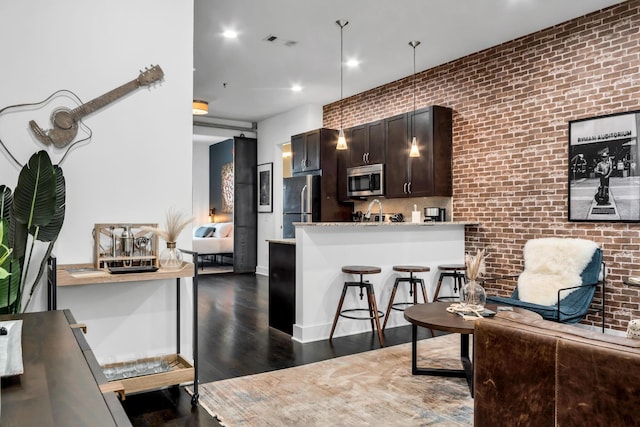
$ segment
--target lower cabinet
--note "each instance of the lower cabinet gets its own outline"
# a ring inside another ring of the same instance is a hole
[[[295,256],[296,248],[296,244],[282,243],[270,241],[269,244],[269,325],[290,335],[293,335],[293,325],[295,322],[295,278],[296,272],[295,267],[296,261]]]

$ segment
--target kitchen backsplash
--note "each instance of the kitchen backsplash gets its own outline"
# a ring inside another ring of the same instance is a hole
[[[389,221],[389,216],[398,213],[402,213],[404,217],[404,222],[411,222],[411,213],[416,205],[418,210],[421,214],[421,220],[424,220],[424,207],[440,207],[446,209],[446,221],[453,221],[451,215],[453,211],[452,206],[452,197],[435,197],[386,199],[383,197],[378,197],[381,203],[384,217],[386,221]],[[354,204],[354,211],[360,211],[365,213],[369,204],[376,197],[371,197],[366,200],[356,200]],[[378,214],[379,209],[376,203],[372,208],[372,217]]]

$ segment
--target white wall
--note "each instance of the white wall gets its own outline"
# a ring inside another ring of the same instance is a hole
[[[282,238],[282,168],[281,145],[290,141],[290,136],[322,127],[322,106],[316,105],[307,105],[296,109],[270,118],[258,123],[258,164],[273,162],[273,213],[258,213],[258,254],[257,259],[258,263],[256,273],[268,275],[268,244],[265,239]]]
[[[153,87],[139,89],[86,118],[85,122],[93,131],[91,142],[73,150],[62,165],[67,184],[66,217],[55,251],[60,264],[90,262],[93,258],[92,230],[95,223],[156,222],[163,225],[166,212],[170,205],[190,215],[192,207],[192,120],[191,111],[193,68],[193,1],[153,0],[94,2],[79,0],[59,0],[55,2],[25,0],[0,3],[0,24],[2,75],[0,82],[1,106],[40,101],[58,89],[70,89],[86,102],[137,77],[139,69],[152,64],[161,66],[165,74],[164,82]],[[145,352],[172,352],[175,345],[175,280],[111,285],[93,285],[61,289],[58,294],[58,308],[70,308],[78,321],[88,324],[87,338],[99,359],[115,354],[118,358]],[[27,121],[34,118],[42,127],[50,128],[49,115],[62,99],[56,99],[43,108],[0,115],[0,137],[21,162],[26,162],[30,154],[44,147],[30,136]],[[0,157],[0,182],[14,188],[19,171],[4,153]],[[191,292],[183,293],[183,317],[189,326]],[[191,353],[189,327],[184,327],[183,351],[188,357]],[[180,236],[179,247],[191,248],[190,229]],[[30,309],[37,310],[47,307],[41,293]],[[60,149],[48,149],[55,164],[61,159]]]

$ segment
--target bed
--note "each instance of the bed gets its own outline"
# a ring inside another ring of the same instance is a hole
[[[234,241],[233,230],[233,223],[210,223],[193,228],[193,237],[192,250],[198,253],[199,257],[199,262],[209,257],[214,257],[214,262],[219,255],[222,260],[223,256],[233,257],[233,245]]]

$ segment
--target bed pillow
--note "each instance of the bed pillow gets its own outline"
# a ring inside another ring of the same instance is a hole
[[[231,234],[233,227],[233,223],[218,223],[216,227],[216,231],[214,233],[213,237],[220,238],[229,237]]]
[[[204,225],[206,226],[201,226],[197,228],[194,232],[194,237],[206,238],[215,236],[214,235],[216,230],[216,227],[209,225]]]

